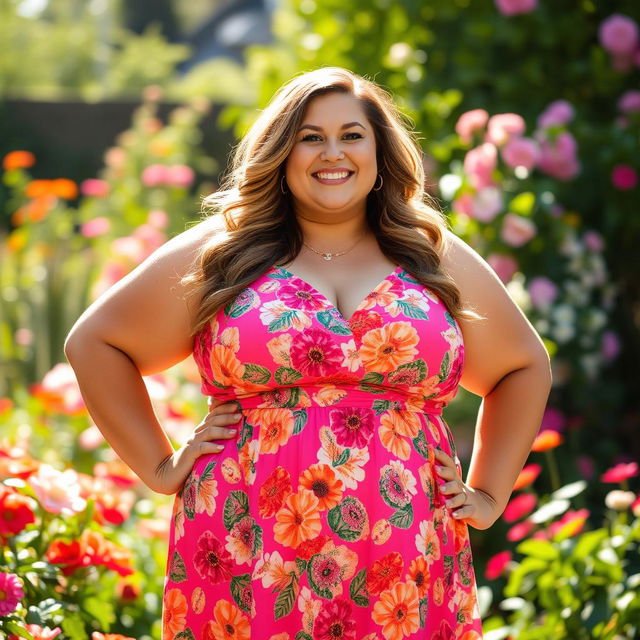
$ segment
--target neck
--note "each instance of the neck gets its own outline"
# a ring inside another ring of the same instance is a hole
[[[299,213],[295,215],[302,232],[304,241],[315,249],[322,251],[334,252],[347,249],[359,240],[371,233],[369,226],[364,215],[360,215],[337,221],[330,221],[314,219]]]

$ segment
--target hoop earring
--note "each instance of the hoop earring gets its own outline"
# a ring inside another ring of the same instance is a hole
[[[284,185],[285,183],[286,178],[283,174],[280,181],[280,188],[283,195],[287,195],[289,192],[287,189],[286,191]]]
[[[383,179],[382,174],[378,174],[372,190],[375,191],[380,191],[383,185]],[[376,189],[375,184],[377,184],[377,178],[380,178],[380,184]]]

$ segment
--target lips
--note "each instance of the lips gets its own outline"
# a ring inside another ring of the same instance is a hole
[[[355,172],[345,168],[336,168],[334,169],[325,169],[312,173],[312,175],[319,183],[327,185],[337,185],[342,184],[348,180]]]

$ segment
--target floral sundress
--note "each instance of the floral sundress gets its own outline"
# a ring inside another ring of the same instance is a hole
[[[283,267],[274,265],[221,311],[196,336],[193,353],[202,377],[202,392],[224,402],[234,401],[243,415],[237,439],[222,441],[224,451],[200,456],[174,501],[163,600],[163,640],[400,640],[404,638],[431,640],[476,640],[482,633],[467,525],[454,519],[445,504],[434,468],[436,447],[455,456],[455,444],[441,411],[456,394],[465,356],[461,330],[439,297],[398,266],[368,294],[348,320],[316,289]]]

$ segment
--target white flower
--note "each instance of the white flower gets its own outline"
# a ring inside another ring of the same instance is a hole
[[[635,494],[630,491],[616,490],[612,490],[605,496],[605,503],[608,508],[619,511],[623,511],[627,509],[632,505],[636,498]]]

